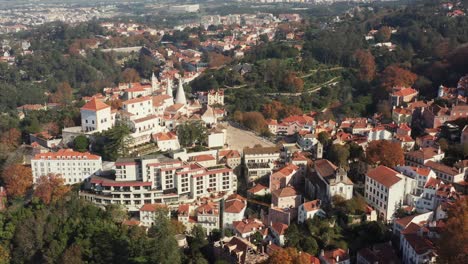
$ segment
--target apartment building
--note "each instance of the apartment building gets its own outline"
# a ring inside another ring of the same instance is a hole
[[[379,166],[368,171],[365,180],[365,196],[367,203],[371,205],[378,212],[380,217],[389,222],[392,219],[395,212],[399,207],[407,203],[406,195],[412,192],[416,185],[415,180],[405,176],[392,169],[385,166]]]
[[[149,156],[137,158],[122,158],[117,160],[115,164],[115,177],[109,178],[94,176],[88,181],[86,190],[80,193],[84,198],[101,205],[110,204],[124,204],[129,211],[137,211],[143,204],[154,203],[177,204],[181,202],[189,202],[204,197],[208,197],[212,195],[228,195],[237,189],[237,179],[232,170],[224,165],[218,165],[210,167],[205,167],[197,163],[184,162],[161,155],[157,156]]]
[[[281,152],[279,147],[262,147],[244,148],[243,152],[244,158],[244,163],[246,167],[247,171],[247,176],[248,182],[254,181],[264,176],[270,175],[272,171],[275,166],[275,162],[279,161]]]
[[[31,164],[33,176],[33,182],[36,183],[39,177],[50,173],[55,174],[59,174],[64,180],[64,184],[72,184],[79,183],[94,174],[99,173],[102,169],[102,160],[100,156],[94,155],[88,152],[77,152],[70,149],[62,149],[57,152],[40,153],[35,155],[31,160]]]

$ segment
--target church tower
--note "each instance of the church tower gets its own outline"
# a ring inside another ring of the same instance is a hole
[[[186,105],[187,101],[186,100],[185,93],[183,87],[183,80],[184,79],[180,78],[179,79],[178,89],[177,90],[175,103],[177,104],[181,104]]]
[[[173,97],[172,86],[172,82],[168,77],[167,80],[166,94],[170,96],[171,97]]]
[[[155,91],[159,90],[159,82],[157,78],[154,73],[153,71],[151,79],[151,93],[154,94],[155,92]]]

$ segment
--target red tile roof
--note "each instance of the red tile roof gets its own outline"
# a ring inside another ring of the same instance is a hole
[[[241,234],[244,234],[254,232],[260,230],[264,228],[264,225],[260,220],[256,219],[245,219],[241,221],[233,221],[232,225],[236,230],[238,232]]]
[[[333,176],[336,170],[337,170],[337,166],[328,160],[324,159],[320,160],[315,161],[315,168],[318,173],[323,177],[325,178],[328,177]]]
[[[327,263],[337,263],[336,261],[337,257],[339,257],[339,261],[343,261],[347,259],[349,259],[349,254],[344,250],[340,248],[337,249],[324,251],[324,254],[323,259],[324,257],[327,261]]]
[[[448,166],[444,164],[432,161],[427,161],[424,165],[436,171],[439,171],[448,175],[454,176],[460,174],[464,172],[459,170],[453,167]]]
[[[263,191],[269,188],[260,184],[258,184],[256,185],[247,191],[248,192],[252,194],[255,194],[261,191]]]
[[[55,160],[73,160],[71,159],[80,160],[99,160],[101,157],[97,155],[92,154],[88,152],[78,152],[71,149],[61,149],[56,152],[52,152],[36,154],[33,159],[34,160],[42,159]]]
[[[139,97],[131,99],[128,100],[123,102],[122,104],[125,105],[133,104],[146,101],[151,100],[153,99],[149,96],[141,96],[143,97]]]
[[[225,202],[225,209],[224,211],[228,213],[240,213],[246,208],[247,204],[245,198],[244,198],[241,196],[236,194],[228,197]]]
[[[163,133],[165,132],[161,132],[153,135],[153,139],[156,139],[158,141],[162,141],[173,140],[177,139],[177,135],[175,133],[171,132]]]
[[[180,204],[177,211],[179,215],[188,215],[189,213],[189,211],[190,205],[186,204]]]
[[[401,180],[401,178],[397,176],[398,172],[390,168],[381,165],[367,172],[367,177],[371,178],[386,187],[389,188]]]
[[[191,157],[191,161],[200,162],[216,160],[214,156],[213,155],[205,154],[201,154],[203,155],[199,155]]]
[[[156,203],[157,204],[144,204],[140,209],[140,211],[154,212],[158,209],[166,208],[168,207],[164,204],[160,204]]]
[[[304,209],[304,210],[308,212],[320,209],[321,201],[318,199],[315,200],[303,203]]]
[[[404,88],[402,89],[397,91],[392,94],[395,96],[401,96],[403,97],[411,95],[416,95],[418,92],[412,88]]]
[[[284,235],[286,230],[287,230],[288,227],[289,226],[283,223],[278,222],[274,222],[271,227],[274,231],[280,235]]]
[[[110,108],[110,106],[97,99],[94,96],[90,101],[83,106],[82,105],[81,110],[97,111],[102,110],[108,108]]]
[[[298,194],[294,188],[289,186],[281,189],[279,189],[273,192],[273,195],[277,197],[287,197],[294,196],[298,195]]]

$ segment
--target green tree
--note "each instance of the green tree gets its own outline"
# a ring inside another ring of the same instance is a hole
[[[202,227],[199,225],[195,225],[192,229],[191,234],[192,238],[189,245],[190,246],[191,254],[192,256],[196,256],[196,255],[201,253],[201,249],[206,246],[208,242],[206,238],[206,230]]]
[[[78,135],[73,141],[73,145],[75,150],[82,152],[85,152],[87,149],[89,145],[89,141],[87,137],[83,135]]]
[[[182,124],[177,127],[177,134],[180,144],[184,147],[189,147],[197,144],[201,145],[206,144],[208,135],[207,129],[202,122],[187,122]]]
[[[331,161],[339,167],[341,167],[348,170],[349,164],[348,162],[350,154],[348,146],[344,146],[339,144],[335,144],[333,145],[332,145],[328,153],[329,160]]]
[[[290,247],[298,248],[302,238],[298,228],[296,224],[291,224],[286,231],[285,236],[286,245]]]
[[[169,219],[165,213],[161,211],[157,211],[155,219],[155,225],[151,228],[150,233],[154,238],[150,253],[150,261],[153,263],[161,263],[165,264],[180,263],[181,259],[181,253],[178,247],[177,242],[175,239],[175,233]]]

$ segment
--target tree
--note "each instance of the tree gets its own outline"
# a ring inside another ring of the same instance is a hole
[[[278,101],[275,100],[270,103],[264,105],[262,111],[262,112],[265,117],[265,118],[272,119],[278,119],[278,114],[282,109],[283,111],[284,107],[282,103]]]
[[[468,242],[468,198],[462,198],[455,203],[448,211],[448,218],[440,238],[436,244],[438,252],[440,263],[464,263],[468,257],[468,247],[466,246]]]
[[[73,90],[69,83],[67,82],[62,82],[57,85],[57,89],[55,93],[51,95],[51,101],[54,103],[59,103],[63,105],[70,105],[73,100]]]
[[[300,243],[302,239],[302,237],[296,224],[291,224],[286,231],[285,235],[286,245],[290,247],[298,248]]]
[[[376,69],[375,59],[371,52],[369,50],[365,50],[359,49],[361,50],[357,50],[354,54],[354,58],[356,62],[359,71],[358,76],[360,80],[368,82],[373,80],[375,75]]]
[[[64,185],[64,179],[60,175],[49,173],[48,175],[44,175],[40,177],[37,181],[36,186],[34,192],[34,196],[40,199],[44,204],[48,204],[53,203],[64,197],[70,190],[70,187]]]
[[[175,233],[178,234],[183,234],[186,230],[186,228],[184,224],[175,219],[171,219],[171,223],[173,227]]]
[[[154,237],[154,241],[150,251],[150,263],[160,263],[164,264],[181,263],[181,254],[177,245],[177,241],[175,239],[175,233],[170,221],[165,213],[161,211],[156,211],[155,224],[149,231],[150,236]]]
[[[335,144],[331,146],[331,147],[328,154],[329,160],[331,161],[339,167],[340,167],[347,169],[349,167],[348,162],[350,154],[348,146],[344,146],[339,144]]]
[[[106,217],[107,217],[116,223],[121,223],[127,218],[127,214],[126,210],[123,205],[115,204],[109,204],[111,205],[106,205],[105,210]]]
[[[233,115],[234,122],[235,121],[239,123],[242,123],[243,119],[243,113],[240,111],[236,110]]]
[[[261,113],[257,112],[247,112],[243,113],[243,125],[252,130],[253,130],[258,133],[262,132],[266,127],[267,126],[266,121]]]
[[[404,155],[403,150],[398,143],[385,140],[378,140],[370,142],[366,150],[366,156],[369,163],[374,164],[383,165],[389,167],[394,167],[398,165],[404,165]]]
[[[380,80],[382,87],[386,89],[386,91],[391,91],[395,87],[409,87],[413,85],[417,78],[417,75],[409,71],[399,67],[395,65],[390,65],[383,71],[381,75]]]
[[[17,197],[21,197],[25,195],[27,191],[32,186],[33,180],[32,172],[31,168],[19,164],[15,164],[5,168],[2,174],[2,179],[5,185],[7,193],[10,196]]]
[[[0,264],[5,264],[10,263],[11,257],[8,249],[2,245],[0,245]]]
[[[87,149],[89,145],[89,141],[87,137],[84,135],[80,135],[76,137],[75,138],[73,141],[73,145],[75,150],[82,152],[85,152]]]
[[[5,152],[5,153],[11,151],[15,150],[19,145],[21,138],[21,133],[18,129],[14,128],[11,128],[5,132],[1,133],[0,140],[0,151]]]
[[[273,264],[284,264],[288,263],[295,264],[305,264],[310,263],[310,261],[306,255],[302,254],[299,252],[294,248],[288,247],[288,248],[275,251],[270,257],[268,260],[268,263]]]
[[[375,35],[375,38],[376,42],[386,42],[390,40],[392,32],[392,30],[391,28],[387,26],[382,26]]]
[[[122,73],[122,79],[127,83],[133,83],[138,82],[140,81],[140,77],[138,72],[135,69],[131,68],[126,68]]]
[[[107,104],[111,106],[112,109],[118,110],[122,108],[123,104],[123,102],[119,99],[113,99],[105,102],[107,103]]]
[[[203,145],[201,144],[206,144],[208,135],[207,129],[203,123],[199,122],[187,122],[182,124],[177,127],[177,134],[180,144],[184,147],[190,147],[196,144]]]
[[[73,244],[65,250],[61,258],[61,263],[78,264],[86,263],[82,260],[82,254],[80,246]]]
[[[327,146],[330,142],[330,134],[327,132],[323,131],[318,134],[318,140],[323,146]]]
[[[288,72],[286,75],[284,80],[283,81],[286,90],[291,92],[298,93],[302,92],[304,88],[304,82],[300,77],[299,78],[295,72]]]
[[[192,238],[190,242],[190,247],[192,256],[194,256],[200,253],[202,248],[206,246],[208,242],[206,238],[206,231],[203,227],[199,225],[195,225],[192,229],[191,232]]]

